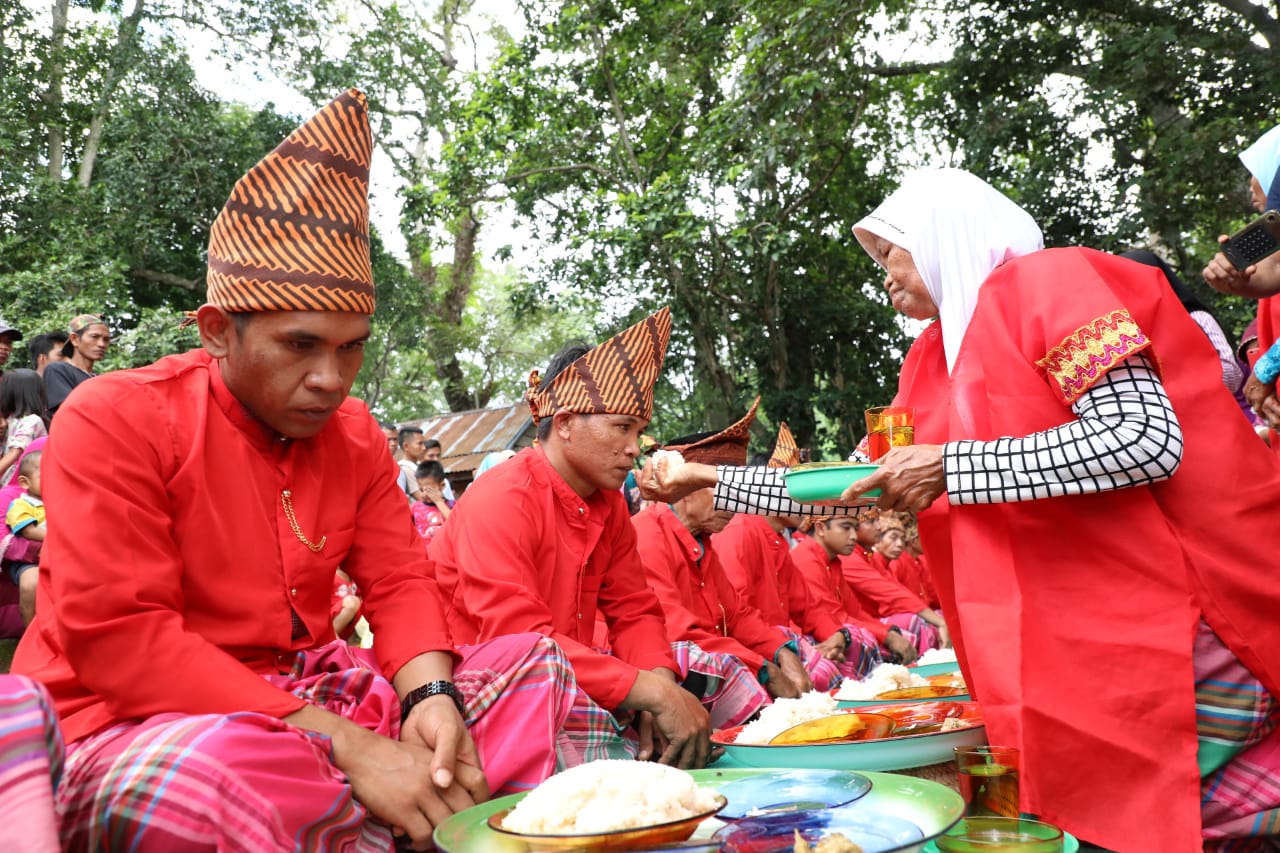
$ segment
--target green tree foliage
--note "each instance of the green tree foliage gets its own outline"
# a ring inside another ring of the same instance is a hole
[[[1280,22],[1275,4],[1238,0],[1192,3],[1169,0],[1089,0],[1071,3],[989,0],[981,3],[951,2],[943,5],[944,37],[955,44],[954,58],[929,82],[930,97],[917,102],[918,115],[942,132],[960,152],[961,163],[1007,189],[1043,223],[1049,245],[1082,244],[1105,249],[1152,246],[1166,256],[1205,301],[1216,304],[1237,332],[1254,309],[1251,303],[1219,296],[1203,286],[1200,271],[1215,251],[1217,234],[1228,233],[1250,217],[1246,172],[1235,155],[1276,122],[1280,77]]]
[[[525,32],[484,74],[444,155],[443,195],[462,198],[481,172],[485,196],[507,198],[543,240],[559,248],[538,273],[543,289],[591,294],[613,308],[605,325],[616,328],[661,305],[672,305],[677,325],[659,398],[659,431],[672,434],[728,421],[742,412],[758,388],[769,420],[787,419],[804,442],[851,448],[864,406],[889,399],[904,339],[878,287],[879,275],[852,239],[848,228],[885,193],[884,157],[901,144],[889,135],[890,123],[867,109],[911,78],[912,69],[895,69],[871,51],[874,13],[891,8],[883,3],[622,0],[618,2],[525,2]]]

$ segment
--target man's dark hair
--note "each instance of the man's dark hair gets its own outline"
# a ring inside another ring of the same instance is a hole
[[[748,467],[761,467],[766,466],[768,462],[772,457],[772,453],[762,452],[758,452],[750,457],[747,463]]]
[[[429,460],[418,464],[415,471],[415,478],[431,479],[442,481],[445,479],[445,471],[442,463],[437,460]]]
[[[379,422],[380,428],[384,430],[396,430],[398,435],[398,429],[396,425],[392,423],[388,422]]]
[[[257,312],[246,311],[240,312],[228,312],[228,315],[231,319],[234,325],[238,335],[243,335],[245,331]]]
[[[398,442],[401,447],[413,436],[422,434],[422,429],[417,427],[404,427],[399,430],[398,437]]]
[[[442,448],[440,441],[433,439],[426,439],[424,442],[424,450],[430,450],[434,448]]]
[[[551,382],[567,367],[591,350],[591,346],[581,343],[572,343],[564,347],[553,356],[546,370],[541,377],[541,384],[547,384]],[[537,429],[537,437],[539,441],[545,441],[550,435],[552,427],[552,418],[550,412],[539,421]]]
[[[718,430],[697,433],[675,437],[664,443],[664,447],[673,446],[681,446],[691,444],[716,434]]]
[[[69,337],[65,332],[40,333],[31,339],[28,346],[33,370],[37,367],[41,356],[47,357],[55,347],[60,349],[67,341]]]

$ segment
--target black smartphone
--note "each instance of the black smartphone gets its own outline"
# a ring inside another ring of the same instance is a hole
[[[1280,212],[1269,210],[1232,236],[1223,245],[1223,252],[1227,259],[1239,270],[1243,270],[1265,258],[1280,249]]]

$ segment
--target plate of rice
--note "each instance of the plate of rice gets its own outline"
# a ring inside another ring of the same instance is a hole
[[[688,772],[656,763],[627,760],[599,760],[570,768],[547,779],[509,810],[498,811],[488,818],[488,826],[495,832],[524,842],[530,849],[549,850],[557,849],[632,850],[688,839],[698,824],[723,809],[727,800],[717,792],[698,787]]]
[[[922,654],[909,668],[913,673],[926,677],[933,675],[959,672],[959,666],[955,650],[951,648],[944,649],[931,649]]]
[[[872,784],[871,790],[852,804],[873,813],[901,818],[920,827],[926,840],[941,834],[963,815],[964,801],[956,791],[929,780],[894,774],[872,772],[864,774]],[[527,853],[531,850],[554,849],[516,835],[494,831],[488,822],[494,814],[510,810],[529,795],[521,793],[497,798],[453,815],[438,825],[433,835],[436,846],[443,853]],[[718,767],[688,772],[699,788],[715,793],[729,787],[730,783],[751,779],[762,779],[776,775],[779,771],[768,769]],[[691,843],[707,843],[713,851],[720,843],[711,840],[714,834],[726,825],[719,814],[707,818],[698,825],[690,838]],[[638,850],[660,849],[654,845],[641,842],[627,849]],[[599,848],[579,842],[579,847]]]
[[[712,736],[712,743],[724,747],[728,759],[740,766],[764,768],[792,768],[866,770],[900,770],[940,763],[951,760],[955,746],[986,744],[986,733],[980,709],[974,702],[916,702],[875,704],[852,711],[842,711],[834,707],[836,700],[827,694],[817,694],[827,701],[810,700],[803,705],[790,707],[775,716],[769,715],[771,705],[753,723],[716,732]],[[893,717],[898,725],[893,736],[871,740],[795,745],[770,743],[781,731],[812,719],[843,713],[873,713]],[[805,712],[814,715],[804,719],[796,719]]]
[[[917,702],[923,700],[948,699],[954,701],[967,701],[971,698],[968,693],[962,676],[957,673],[927,676],[902,665],[883,663],[878,666],[861,681],[847,680],[831,692],[841,709],[863,709],[870,705],[894,702]]]

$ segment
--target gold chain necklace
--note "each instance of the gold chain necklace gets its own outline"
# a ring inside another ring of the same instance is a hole
[[[291,494],[290,490],[282,490],[281,495],[282,505],[287,519],[293,532],[299,541],[307,547],[311,552],[315,553],[322,550],[327,540],[327,536],[322,536],[318,543],[311,542],[304,534],[297,521],[294,513]]]

